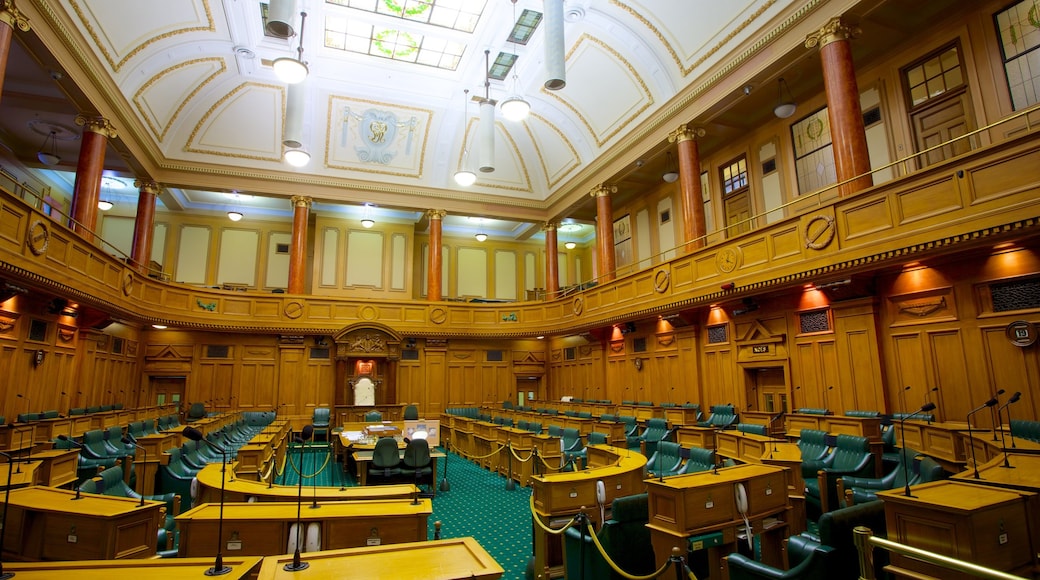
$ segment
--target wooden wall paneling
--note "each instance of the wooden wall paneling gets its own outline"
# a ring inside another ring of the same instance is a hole
[[[98,395],[99,386],[94,380],[98,346],[97,331],[82,330],[78,336],[78,340],[75,375],[77,380],[75,385],[77,397],[73,406],[82,407],[102,404]]]
[[[881,371],[881,359],[875,307],[872,298],[854,301],[836,303],[832,309],[836,337],[839,349],[839,361],[844,372],[840,373],[834,386],[840,391],[836,394],[841,397],[841,407],[833,409],[836,413],[849,409],[885,410],[884,377]],[[833,394],[829,398],[834,405]]]
[[[929,373],[926,367],[928,358],[925,351],[924,329],[913,329],[894,333],[890,337],[891,347],[888,351],[889,375],[889,399],[893,404],[892,412],[911,412],[915,407],[912,401],[920,400],[929,387]]]
[[[446,387],[447,353],[444,349],[431,349],[428,345],[424,355],[425,363],[424,367],[425,375],[424,379],[426,399],[426,406],[425,411],[428,416],[433,416],[443,411],[447,401],[452,401],[452,405],[464,403],[452,397],[456,393],[449,393]]]
[[[415,402],[420,409],[425,411],[427,407],[427,399],[426,394],[423,388],[424,380],[424,370],[419,361],[400,361],[398,364],[398,389],[399,401],[408,402]],[[454,405],[454,401],[450,401],[450,406]]]
[[[1012,406],[1013,419],[1040,420],[1040,388],[1040,343],[1025,348],[1012,345],[1005,335],[1006,325],[994,326],[985,325],[978,329],[981,340],[981,356],[984,358],[988,373],[986,379],[973,382],[974,393],[971,400],[976,406],[1002,387],[1007,392],[999,398],[1002,405],[1015,391],[1021,391],[1023,395],[1020,403]],[[980,423],[990,420],[980,418],[985,413],[979,413]]]
[[[278,350],[278,376],[277,399],[278,407],[290,415],[303,416],[313,414],[306,405],[309,401],[313,404],[314,399],[307,396],[317,388],[313,385],[305,385],[305,349],[302,344],[280,344]]]
[[[823,380],[819,397],[822,407],[828,408],[837,414],[843,412],[845,407],[844,394],[841,388],[841,378],[843,374],[843,369],[839,362],[838,348],[835,340],[832,336],[830,339],[820,340],[818,344],[820,369]]]
[[[970,356],[964,341],[964,336],[958,328],[933,329],[926,333],[929,356],[928,362],[932,368],[934,380],[930,387],[939,389],[935,392],[928,390],[924,393],[924,399],[908,400],[907,405],[912,409],[927,402],[934,402],[937,406],[935,413],[937,420],[963,420],[974,406],[972,388],[967,361],[978,356]]]
[[[704,400],[700,403],[705,410],[709,409],[710,405],[723,404],[734,402],[735,384],[734,373],[740,370],[736,367],[734,353],[731,347],[725,347],[706,351],[703,356],[704,363],[703,367],[705,371],[703,380]],[[705,417],[709,413],[705,412]]]
[[[805,407],[823,407],[823,402],[820,393],[822,393],[824,380],[819,363],[819,346],[816,340],[804,338],[798,338],[792,351],[791,380],[793,386],[792,395],[793,399],[789,405],[792,410]]]
[[[680,354],[680,366],[679,370],[680,378],[677,384],[677,392],[680,400],[675,402],[684,402],[699,403],[705,398],[702,391],[703,383],[702,375],[699,363],[700,359],[697,348],[699,337],[696,329],[678,335],[678,346]]]

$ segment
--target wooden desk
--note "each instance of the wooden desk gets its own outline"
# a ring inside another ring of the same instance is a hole
[[[681,427],[676,430],[676,441],[683,447],[698,447],[706,449],[715,449],[715,429],[708,427],[685,426]]]
[[[166,503],[146,501],[142,507],[136,499],[86,494],[82,494],[80,501],[74,499],[76,492],[48,487],[29,487],[11,491],[4,550],[5,558],[34,561],[45,560],[76,560],[146,558],[156,553],[156,534],[161,523],[160,510]]]
[[[155,480],[158,466],[164,462],[168,462],[170,457],[163,454],[167,449],[176,448],[181,444],[181,436],[177,434],[162,433],[143,436],[137,438],[137,444],[143,448],[144,452],[139,459],[135,459],[134,463],[142,468],[138,478],[140,492],[145,495],[151,495],[155,493]]]
[[[596,495],[596,482],[602,480],[606,492],[605,506],[609,507],[614,498],[642,493],[645,488],[643,479],[647,458],[640,453],[605,445],[588,445],[587,450],[588,469],[572,472],[562,472],[545,475],[534,475],[530,478],[535,515],[545,524],[556,518],[569,518],[585,508],[592,521],[599,522]],[[562,536],[550,537],[540,526],[535,526],[534,535],[535,569],[544,579],[562,574]]]
[[[354,455],[358,468],[359,483],[362,487],[367,486],[367,477],[368,469],[373,457],[373,451],[367,450],[355,451]],[[432,488],[436,491],[436,487],[437,463],[438,458],[445,458],[445,452],[430,449],[432,476],[429,482]],[[404,453],[404,449],[399,447],[399,455],[403,460]]]
[[[50,449],[43,451],[37,452],[32,455],[32,464],[38,464],[36,483],[43,486],[52,487],[59,487],[75,481],[77,477],[79,450],[75,449],[66,450],[62,449]],[[0,474],[4,473],[0,468]]]
[[[830,416],[810,414],[788,413],[785,417],[786,432],[788,437],[796,438],[800,437],[800,430],[805,429],[827,431],[827,420]]]
[[[14,572],[19,580],[53,580],[57,578],[74,578],[78,580],[135,580],[143,578],[150,580],[182,580],[186,578],[205,578],[205,571],[213,566],[214,557],[186,559],[139,559],[72,561],[27,563],[26,562],[4,563],[4,572]],[[226,580],[239,580],[250,577],[260,565],[262,559],[258,557],[229,557],[225,556],[222,563],[231,569],[230,573],[218,577]]]
[[[969,483],[1007,488],[1023,491],[1040,492],[1040,454],[1025,454],[1009,452],[1008,461],[1010,468],[1004,467],[1004,458],[1003,453],[978,467],[980,478],[974,478],[974,469],[970,468],[951,477],[952,480]]]
[[[258,576],[259,580],[287,580],[316,579],[325,580],[350,579],[363,577],[367,580],[495,580],[504,574],[502,567],[471,537],[328,551],[302,554],[300,559],[310,565],[307,569],[294,572],[285,571],[284,566],[293,560],[293,555],[273,556],[264,559]]]
[[[378,500],[343,502],[319,502],[317,508],[312,508],[310,499],[304,496],[300,520],[304,530],[311,523],[319,523],[322,550],[365,546],[372,541],[386,544],[427,540],[427,520],[432,511],[432,500],[422,498],[416,505],[409,500]],[[249,503],[225,502],[223,509],[224,552],[236,555],[272,555],[290,552],[289,544],[290,528],[296,523],[298,510],[297,502]],[[220,505],[216,503],[208,503],[196,507],[176,517],[180,532],[179,557],[201,557],[214,554],[218,539]]]
[[[239,502],[254,501],[262,502],[295,501],[298,493],[298,485],[271,485],[255,481],[237,478],[233,476],[235,464],[229,465],[229,471],[222,474],[220,464],[208,464],[195,476],[200,484],[196,504],[219,501],[222,475],[226,476],[225,489],[225,501]],[[319,502],[385,499],[412,499],[418,491],[414,484],[396,484],[380,486],[339,488],[318,486],[305,492],[312,498],[316,492]]]
[[[682,426],[695,426],[697,422],[697,409],[682,407],[667,407],[663,409],[663,415],[671,428],[676,428]]]
[[[879,492],[878,496],[884,503],[888,538],[898,542],[999,570],[1031,577],[1036,565],[1034,543],[1031,537],[1029,503],[1037,498],[1034,493],[974,485],[958,481],[948,480],[917,485],[912,488],[912,497],[906,497],[902,489]],[[891,567],[946,579],[967,579],[973,577],[892,553]]]
[[[42,419],[34,422],[35,430],[34,440],[36,444],[44,443],[48,443],[52,441],[62,434],[72,437],[71,432],[73,424],[71,418],[56,418],[52,419]]]
[[[914,420],[910,420],[903,422],[893,422],[893,428],[897,429],[895,434],[897,446],[901,447],[904,435],[902,430],[905,425],[905,444],[908,448],[917,450],[934,458],[948,471],[957,472],[961,470],[966,462],[965,447],[960,434],[967,431],[967,422],[958,422],[930,423]],[[973,429],[974,433],[978,436],[984,433]]]
[[[770,446],[763,454],[760,459],[760,463],[787,468],[787,482],[790,495],[804,495],[805,486],[801,471],[802,458],[800,449],[796,443],[779,443],[774,446]]]
[[[34,445],[35,429],[35,423],[15,423],[7,425],[0,425],[0,450],[11,454],[15,454],[27,449]]]
[[[761,463],[762,456],[772,449],[774,444],[778,444],[781,442],[770,437],[730,430],[718,431],[716,454],[746,463]]]
[[[722,579],[721,558],[734,551],[738,533],[746,527],[736,504],[735,489],[738,484],[743,485],[747,498],[747,517],[755,534],[769,532],[761,537],[762,562],[775,567],[782,567],[782,541],[787,535],[787,527],[784,521],[789,507],[786,478],[783,467],[747,464],[711,471],[674,476],[660,480],[647,480],[650,529],[657,567],[661,566],[668,561],[675,546],[683,553],[688,549],[689,538],[715,532],[722,532],[721,545],[708,548],[710,579]]]
[[[838,415],[826,416],[827,432],[835,435],[844,434],[864,437],[871,441],[881,441],[881,417],[861,417]]]

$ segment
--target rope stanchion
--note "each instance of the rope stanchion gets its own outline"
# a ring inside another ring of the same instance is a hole
[[[310,475],[303,475],[300,471],[288,456],[288,452],[287,454],[288,463],[296,474],[303,479],[310,479],[315,477],[324,471],[325,467],[329,464],[331,458],[331,454],[327,454],[325,461],[319,469],[314,473]]]
[[[509,450],[514,458],[522,463],[525,463],[531,460],[535,455],[534,450],[530,453],[526,459],[520,457],[510,445]]]
[[[530,498],[530,508],[535,524],[544,531],[550,534],[557,535],[563,534],[567,528],[572,527],[577,521],[577,516],[575,516],[565,525],[561,528],[557,529],[552,528],[543,523],[535,510],[533,493]]]
[[[594,545],[607,563],[615,572],[628,580],[650,580],[656,578],[664,573],[677,560],[680,564],[683,561],[674,552],[672,557],[656,571],[648,575],[632,575],[619,568],[615,562],[609,557],[602,545],[597,535],[593,531],[590,536]],[[682,580],[681,575],[677,579]],[[692,580],[696,580],[695,576]]]

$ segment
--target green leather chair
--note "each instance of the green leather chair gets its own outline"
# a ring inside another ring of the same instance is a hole
[[[845,410],[845,416],[854,417],[863,417],[867,418],[880,417],[880,411],[860,410]]]
[[[528,422],[527,430],[535,434],[540,434],[542,430],[542,426],[540,422]]]
[[[205,418],[207,415],[204,404],[200,402],[195,402],[190,405],[185,417],[187,421],[192,422]]]
[[[697,425],[703,427],[715,427],[720,429],[724,429],[737,422],[737,416],[733,405],[714,405],[710,407],[711,413],[707,421],[700,421]]]
[[[677,443],[666,441],[661,441],[656,444],[656,450],[647,462],[646,466],[647,472],[650,477],[664,477],[678,474],[683,466],[682,458],[680,454],[681,450],[681,446]]]
[[[695,447],[689,450],[689,456],[679,473],[681,474],[707,471],[715,468],[716,464],[715,452],[712,450]]]
[[[630,449],[638,449],[640,444],[638,419],[634,416],[622,416],[620,415],[616,418],[625,425],[626,446]]]
[[[611,516],[603,525],[597,535],[604,552],[622,571],[631,576],[647,576],[656,570],[653,547],[651,542],[650,531],[646,526],[649,519],[647,493],[615,498],[611,506]],[[626,577],[614,572],[590,538],[591,530],[573,526],[564,533],[565,570],[565,580],[622,580]]]
[[[608,435],[603,433],[592,431],[587,436],[587,443],[590,445],[610,445]]]
[[[837,481],[842,476],[866,477],[872,473],[875,465],[875,456],[871,453],[869,441],[864,437],[842,434],[838,434],[834,452],[823,462],[803,461],[802,466],[803,479],[805,480],[805,494],[807,506],[815,507],[822,513],[838,508]]]
[[[584,468],[586,456],[586,450],[581,438],[580,430],[573,428],[565,428],[562,432],[562,451],[566,460],[575,462],[575,469]]]
[[[424,439],[413,439],[408,442],[404,452],[400,467],[400,472],[402,479],[412,481],[417,487],[424,483],[428,483],[432,491],[434,485],[432,467],[432,460],[428,441]]]
[[[418,420],[419,418],[418,408],[414,405],[409,405],[405,407],[403,414],[403,420]]]
[[[829,453],[830,449],[826,442],[827,433],[823,431],[817,430],[802,429],[799,436],[799,440],[797,444],[801,453],[802,462],[810,461],[821,460]]]
[[[748,433],[765,436],[768,436],[767,425],[738,423],[736,429],[743,433]]]
[[[941,465],[930,457],[919,455],[917,451],[910,449],[901,451],[901,461],[882,478],[871,478],[848,476],[843,476],[838,482],[838,498],[845,505],[854,505],[876,500],[878,491],[905,488],[908,476],[910,486],[922,483],[937,481],[944,478],[945,473]],[[907,462],[905,470],[902,461]]]
[[[611,577],[612,570],[595,545],[592,541],[590,534],[595,532],[589,527],[585,525],[578,525],[568,528],[564,533],[564,580],[604,580]]]
[[[389,437],[379,438],[375,446],[371,463],[368,470],[368,481],[380,483],[394,483],[401,477],[401,461],[396,440]]]
[[[648,457],[651,457],[655,451],[658,443],[669,438],[671,434],[665,419],[661,418],[651,418],[647,420],[646,428],[639,436],[641,452]]]
[[[382,413],[378,411],[370,411],[365,413],[364,417],[364,421],[368,423],[381,423],[383,419],[382,418]]]
[[[331,411],[328,407],[318,407],[314,409],[312,416],[313,434],[315,441],[320,437],[327,441],[329,432]]]
[[[181,510],[185,511],[190,508],[193,501],[191,490],[193,480],[197,471],[187,466],[181,459],[181,451],[178,447],[164,451],[170,457],[167,465],[159,465],[159,493],[174,493],[182,497]]]

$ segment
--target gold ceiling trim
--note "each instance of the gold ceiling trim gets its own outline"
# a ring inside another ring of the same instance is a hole
[[[556,134],[571,152],[573,161],[564,168],[560,173],[560,177],[554,180],[549,180],[549,171],[540,147],[529,124],[523,123],[524,128],[535,147],[537,155],[547,182],[547,192],[549,192],[577,167],[580,167],[580,155],[566,135],[560,130],[558,126],[552,123],[546,118],[533,112],[528,115],[541,121],[552,131]]]
[[[654,97],[641,76],[627,59],[607,43],[587,34],[582,34],[567,53],[565,60],[569,60],[580,46],[586,41],[596,44],[614,56],[616,60],[624,65],[631,73],[647,99],[641,107],[620,123],[613,130],[601,137],[592,127],[588,120],[568,101],[559,96],[556,91],[550,91],[542,86],[541,93],[555,100],[563,106],[569,109],[582,122],[589,134],[593,136],[597,146],[601,147],[619,133],[655,103]]]
[[[687,76],[700,65],[713,56],[735,37],[742,32],[771,7],[775,4],[776,0],[769,0],[731,31],[721,40],[694,61],[691,65],[687,66],[682,63],[676,51],[655,26],[648,21],[643,15],[617,0],[611,0],[612,4],[628,13],[630,17],[639,21],[657,37],[671,57],[677,67],[681,72],[683,77]]]
[[[226,60],[222,57],[207,57],[187,61],[168,68],[155,75],[139,88],[132,98],[133,102],[138,109],[138,113],[161,142],[182,111],[194,98],[198,93],[220,75],[227,71]],[[141,100],[148,89],[162,78],[180,69],[208,62],[216,62],[220,64],[218,70],[212,73],[193,89],[189,95],[182,101],[168,121],[161,129],[155,126],[150,115],[145,114],[146,108]]]
[[[271,84],[246,82],[239,85],[227,93],[220,99],[212,104],[193,129],[184,148],[185,152],[213,155],[219,157],[234,159],[249,159],[254,160],[280,162],[281,156],[268,157],[257,155],[248,155],[236,154],[197,148],[193,145],[196,141],[199,132],[213,114],[233,97],[249,88],[263,88],[272,89],[284,93],[285,87]]]
[[[207,25],[185,28],[160,34],[138,45],[117,62],[100,40],[99,35],[86,17],[85,13],[77,0],[70,0],[71,5],[85,30],[114,72],[118,73],[128,61],[142,51],[151,46],[174,36],[194,32],[215,32],[212,14],[208,0],[201,0],[206,16]],[[125,24],[119,23],[113,23],[121,26]]]
[[[354,172],[401,177],[412,179],[422,179],[424,171],[427,145],[429,141],[430,128],[434,123],[435,114],[433,110],[382,101],[376,101],[340,95],[329,94],[326,116],[326,125],[324,150],[324,165],[328,168]],[[358,167],[337,165],[330,163],[329,154],[331,147],[331,139],[332,131],[329,122],[333,117],[333,103],[336,99],[352,102],[363,103],[380,107],[391,107],[406,110],[420,112],[426,114],[428,120],[422,135],[422,145],[419,154],[419,164],[417,173],[409,173],[375,170]]]

